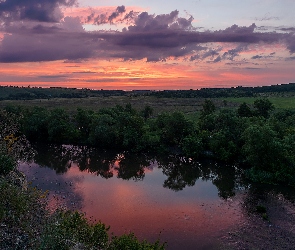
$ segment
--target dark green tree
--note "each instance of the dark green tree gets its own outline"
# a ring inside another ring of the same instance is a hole
[[[161,139],[161,141],[164,145],[175,146],[179,146],[184,138],[190,134],[193,131],[194,127],[193,123],[185,117],[183,113],[178,112],[174,112],[170,114],[166,113],[160,114],[157,118],[155,122],[154,127],[159,134]]]
[[[289,140],[284,141],[279,138],[274,130],[267,124],[263,125],[252,125],[246,129],[243,135],[245,142],[243,148],[243,152],[246,160],[250,165],[252,167],[250,171],[250,178],[255,181],[261,182],[276,183],[283,183],[291,185],[295,185],[295,174],[294,163],[290,157],[292,152],[290,147],[285,143]]]
[[[265,118],[268,118],[270,114],[270,112],[274,110],[274,106],[268,99],[264,98],[265,99],[258,99],[254,101],[254,104],[255,112],[257,116],[261,116]]]
[[[253,113],[248,105],[244,102],[239,106],[239,107],[237,111],[238,115],[241,117],[250,117],[254,114]]]
[[[151,117],[151,116],[153,113],[153,108],[151,106],[147,105],[146,105],[144,109],[141,111],[142,115],[144,118],[146,120]]]
[[[215,112],[216,108],[212,100],[206,99],[202,106],[201,115],[201,117],[203,117],[211,114]]]

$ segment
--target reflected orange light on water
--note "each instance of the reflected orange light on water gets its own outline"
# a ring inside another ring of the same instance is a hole
[[[229,202],[223,201],[217,198],[217,192],[211,183],[199,182],[191,191],[195,192],[195,199],[187,199],[186,195],[179,193],[179,195],[171,190],[162,188],[160,192],[157,186],[162,185],[162,183],[149,183],[149,180],[159,175],[161,170],[155,169],[147,171],[145,178],[142,182],[126,181],[113,178],[106,180],[102,179],[97,176],[84,172],[82,181],[75,184],[74,187],[83,197],[83,205],[82,209],[88,218],[99,220],[111,226],[111,231],[118,235],[125,233],[134,232],[141,239],[146,239],[154,241],[159,237],[164,240],[169,238],[169,242],[175,249],[179,249],[179,239],[186,240],[194,247],[202,237],[216,234],[217,238],[222,230],[226,230],[235,224],[241,215],[237,212],[237,204]],[[77,169],[71,168],[66,175],[69,179],[75,178],[78,174],[81,176]],[[200,198],[198,193],[208,189],[212,191],[212,187],[216,194]],[[218,232],[216,232],[216,225],[218,225]]]
[[[205,248],[210,249],[216,247],[217,239],[223,235],[238,223],[243,223],[243,217],[240,205],[241,197],[238,193],[233,199],[223,200],[218,197],[218,189],[209,181],[197,180],[195,185],[178,192],[163,187],[163,183],[167,178],[156,164],[149,166],[142,181],[124,180],[116,176],[106,179],[86,171],[80,172],[77,163],[72,163],[65,174],[57,175],[53,169],[45,168],[39,168],[37,164],[23,164],[19,167],[28,177],[46,189],[50,188],[49,205],[52,209],[61,206],[77,209],[82,212],[92,221],[101,221],[111,227],[110,231],[117,235],[132,232],[140,239],[146,239],[150,241],[156,241],[159,237],[162,242],[168,241],[168,250],[185,249]],[[113,167],[120,168],[118,161]]]

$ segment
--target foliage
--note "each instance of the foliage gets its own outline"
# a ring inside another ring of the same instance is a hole
[[[161,242],[157,241],[153,244],[148,243],[147,241],[143,241],[141,242],[137,239],[133,233],[130,233],[130,234],[119,236],[121,237],[113,237],[111,242],[108,248],[106,249],[111,250],[118,250],[116,249],[125,250],[164,250],[165,248],[165,244],[161,244],[159,243]]]
[[[9,173],[11,171],[16,167],[16,163],[14,159],[10,156],[2,153],[0,151],[0,175],[5,175]]]
[[[181,146],[182,150],[184,154],[196,159],[197,159],[203,154],[204,148],[202,136],[197,134],[190,134],[184,138],[182,143]]]
[[[147,105],[146,105],[144,109],[141,111],[142,115],[144,118],[146,120],[152,116],[153,112],[153,108],[151,106]]]
[[[180,145],[181,144],[183,139],[190,134],[193,129],[193,123],[184,116],[183,113],[178,112],[174,112],[170,114],[166,113],[160,114],[156,119],[153,128],[154,129],[159,132],[161,143],[171,146],[178,145]]]
[[[47,131],[49,120],[49,115],[48,111],[44,108],[39,107],[35,107],[31,110],[26,110],[25,117],[24,115],[24,119],[22,122],[22,130],[29,140],[36,141],[47,141],[48,139],[48,129]]]
[[[0,249],[11,249],[22,248],[16,244],[24,241],[32,249],[38,249],[36,244],[38,237],[37,235],[41,233],[46,220],[47,213],[45,209],[45,204],[43,201],[44,193],[34,188],[29,188],[28,191],[24,191],[19,187],[7,181],[0,176],[0,191],[1,195],[0,212],[0,223],[6,227],[2,227],[1,233],[6,230],[6,233],[9,233],[9,237],[4,237],[5,233],[0,239]]]
[[[290,147],[288,137],[285,138],[285,140],[281,140],[277,135],[275,131],[273,131],[269,125],[266,124],[261,126],[256,125],[252,125],[246,129],[243,135],[245,142],[243,149],[244,154],[247,161],[251,164],[252,168],[249,172],[249,176],[254,180],[259,182],[278,183],[286,183],[290,185],[295,185],[295,179],[294,173],[295,163],[293,155],[294,150],[292,146]]]
[[[139,112],[128,102],[125,106],[117,105],[111,108],[102,108],[95,111],[80,109],[70,113],[61,108],[50,110],[39,108],[24,110],[9,108],[18,114],[17,118],[21,121],[23,132],[33,141],[42,141],[60,144],[77,144],[88,145],[106,149],[113,149],[130,152],[176,152],[194,160],[212,157],[227,163],[246,164],[250,169],[247,173],[251,180],[274,183],[282,182],[285,177],[290,185],[294,178],[294,144],[293,140],[295,132],[295,114],[291,110],[273,112],[273,104],[267,99],[258,99],[254,102],[252,110],[244,101],[236,111],[224,108],[217,110],[215,104],[217,100],[206,99],[202,106],[200,116],[191,115],[190,119],[184,113],[176,111],[172,112],[164,112],[151,118],[152,111],[151,107],[147,106]],[[12,135],[17,139],[16,143],[21,142],[17,126],[13,127],[14,122],[9,122],[9,126],[0,125],[4,128],[3,137]],[[2,149],[9,149],[2,139]],[[110,173],[102,171],[107,178]],[[7,121],[12,117],[17,117],[12,115],[5,120]],[[263,176],[269,176],[266,180]]]
[[[211,114],[215,112],[216,108],[214,104],[211,100],[206,99],[203,105],[202,104],[201,117],[204,117]]]
[[[62,211],[57,211],[50,219],[41,238],[40,249],[68,249],[77,245],[81,244],[88,249],[106,249],[108,242],[108,233],[109,227],[106,227],[103,223],[99,222],[95,224],[90,224],[82,214],[78,212]]]
[[[239,150],[242,143],[240,135],[245,128],[247,123],[244,119],[237,117],[236,113],[232,111],[228,110],[222,110],[222,111],[208,115],[204,117],[199,119],[199,128],[203,133],[206,137],[203,141],[208,150],[210,150],[214,154],[217,159],[224,161],[228,161],[238,159],[240,155],[240,151]]]
[[[265,99],[258,99],[254,101],[254,106],[256,115],[261,116],[265,118],[268,118],[270,114],[271,111],[274,110],[274,106],[273,105],[268,99],[264,98]]]
[[[241,117],[251,117],[253,114],[249,106],[244,102],[239,106],[239,107],[237,111],[238,115]]]
[[[8,112],[4,111],[5,110],[0,110],[0,174],[6,174],[10,171],[14,169],[18,160],[27,160],[31,159],[35,152],[30,148],[30,145],[25,136],[21,135],[19,131],[19,123],[20,117]]]

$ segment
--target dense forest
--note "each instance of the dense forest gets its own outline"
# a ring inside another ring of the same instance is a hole
[[[295,91],[295,83],[289,83],[289,84],[255,87],[243,87],[241,86],[229,88],[204,88],[197,90],[165,90],[161,91],[143,90],[128,91],[118,90],[95,90],[84,88],[83,89],[54,87],[47,88],[35,87],[22,87],[4,86],[0,86],[0,100],[27,100],[40,99],[63,98],[78,98],[97,97],[120,96],[152,96],[170,98],[215,98],[224,97],[222,98],[231,97],[258,97],[266,93],[269,94],[275,94],[290,93],[294,95]]]
[[[214,159],[229,164],[244,168],[249,179],[255,182],[274,183],[280,183],[295,186],[295,111],[289,110],[274,110],[273,104],[265,98],[255,100],[253,107],[243,102],[237,109],[217,109],[211,99],[206,99],[197,118],[188,117],[181,112],[175,112],[163,113],[153,116],[153,109],[147,105],[141,110],[135,110],[129,103],[124,106],[118,105],[111,108],[102,108],[95,111],[78,108],[75,113],[59,108],[49,110],[40,107],[26,108],[11,106],[2,111],[2,121],[6,117],[15,117],[20,127],[19,133],[24,134],[30,142],[37,142],[59,144],[87,145],[103,149],[115,149],[124,152],[134,152],[160,154],[177,154],[195,161],[202,159]],[[20,135],[12,131],[8,131],[1,135],[9,143]],[[13,138],[8,138],[9,134]]]

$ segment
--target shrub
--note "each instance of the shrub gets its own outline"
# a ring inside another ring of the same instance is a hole
[[[6,154],[0,152],[0,175],[5,175],[9,173],[9,172],[15,168],[16,164],[16,163],[12,157]]]

